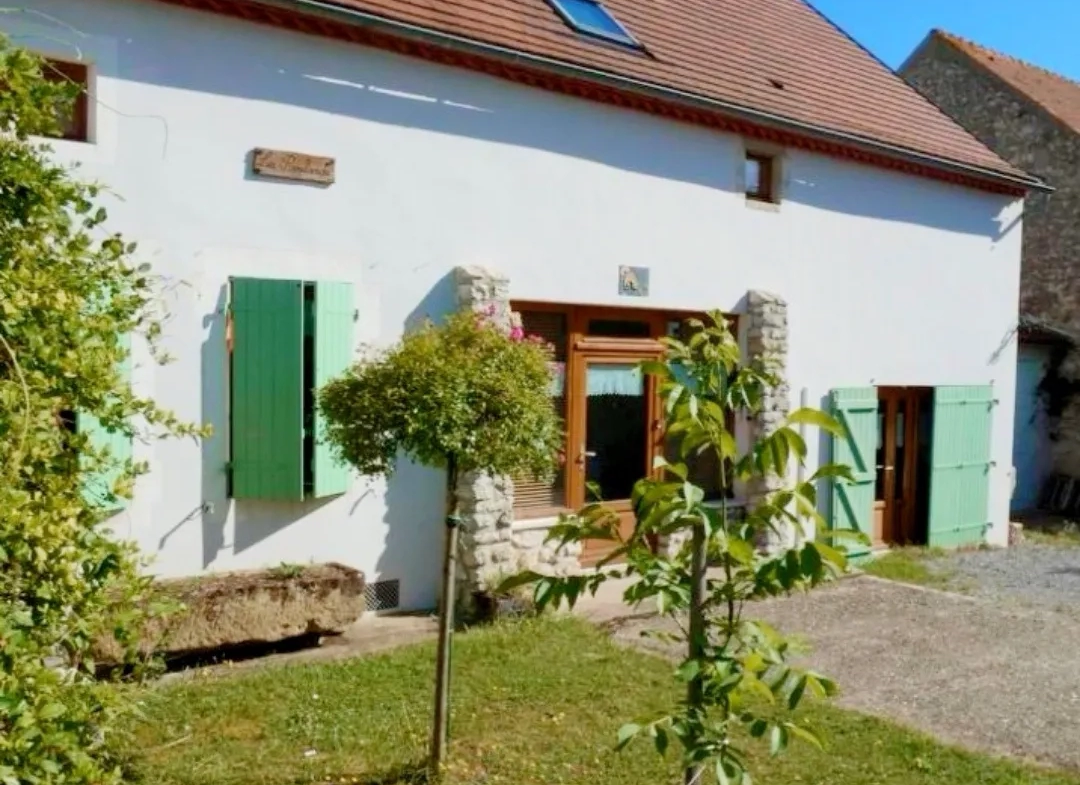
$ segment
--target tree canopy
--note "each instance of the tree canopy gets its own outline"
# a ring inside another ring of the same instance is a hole
[[[488,322],[482,314],[464,312],[451,315],[440,325],[429,323],[389,348],[357,363],[349,372],[327,384],[319,393],[319,407],[328,421],[327,437],[346,461],[364,475],[389,475],[400,453],[425,466],[444,467],[452,460],[457,471],[484,470],[505,475],[523,471],[542,476],[553,469],[553,461],[563,442],[562,426],[551,401],[551,350],[542,342],[526,338],[519,332],[508,334]]]

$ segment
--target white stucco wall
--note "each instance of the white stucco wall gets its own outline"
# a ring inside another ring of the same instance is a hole
[[[387,488],[359,481],[345,497],[302,505],[230,501],[225,495],[226,381],[222,306],[229,275],[352,281],[360,295],[358,341],[390,342],[414,319],[447,310],[454,297],[447,274],[458,264],[486,265],[509,274],[515,298],[680,309],[718,307],[738,311],[748,288],[776,291],[790,302],[790,379],[794,403],[803,387],[819,406],[833,387],[875,384],[928,385],[993,383],[999,400],[994,422],[991,540],[1004,543],[1007,526],[1020,248],[1020,203],[1006,198],[793,151],[783,159],[783,203],[777,213],[747,208],[740,189],[742,150],[740,139],[372,50],[140,0],[24,0],[19,6],[50,15],[4,14],[0,23],[21,44],[52,54],[89,59],[95,70],[95,144],[57,143],[57,153],[111,186],[124,200],[109,200],[111,227],[129,234],[164,278],[169,316],[165,341],[176,362],[158,369],[137,351],[136,385],[186,419],[211,423],[219,435],[202,445],[165,441],[136,448],[154,467],[117,525],[153,553],[163,575],[333,558],[362,568],[371,579],[400,578],[404,608],[433,604],[440,540],[441,479],[429,470],[405,466]],[[256,145],[336,157],[338,181],[329,188],[260,181],[248,175],[247,156]],[[615,293],[619,264],[651,267],[651,295],[631,302]]]

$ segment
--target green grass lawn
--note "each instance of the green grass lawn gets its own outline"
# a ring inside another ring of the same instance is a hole
[[[894,548],[859,565],[866,573],[889,580],[944,589],[951,585],[953,574],[941,565],[934,566],[933,562],[945,555],[944,551],[919,547]]]
[[[395,785],[418,782],[413,773],[424,766],[430,713],[433,645],[420,645],[379,656],[336,663],[267,668],[254,673],[210,676],[156,689],[146,695],[146,719],[133,729],[132,752],[138,761],[132,781],[152,785],[290,785],[313,782]],[[547,618],[483,629],[458,636],[454,656],[452,758],[445,781],[450,785],[657,785],[680,782],[676,759],[663,760],[644,744],[613,752],[617,728],[626,721],[659,713],[678,697],[669,662],[616,645],[600,632],[577,620]],[[755,783],[782,785],[1080,785],[1080,778],[950,748],[900,726],[820,704],[805,713],[828,743],[825,753],[802,745],[776,760],[759,751],[754,756]]]

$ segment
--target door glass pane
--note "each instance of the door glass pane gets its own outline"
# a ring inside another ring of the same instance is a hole
[[[904,436],[905,428],[906,400],[901,399],[898,403],[895,421],[896,435],[895,434],[896,446],[894,460],[895,481],[893,494],[895,499],[902,499],[905,479],[906,451]]]
[[[720,465],[718,455],[711,449],[682,458],[680,454],[681,439],[675,437],[667,437],[665,444],[665,457],[671,463],[685,463],[688,471],[688,480],[704,490],[706,500],[712,501],[725,497],[720,485]],[[696,384],[682,365],[677,362],[669,366],[675,381],[692,390],[696,390]],[[729,419],[727,425],[729,432],[733,430],[733,419]]]
[[[745,170],[744,174],[745,180],[746,193],[752,195],[758,195],[763,191],[762,184],[762,163],[760,158],[752,157],[745,158]]]
[[[619,338],[648,338],[652,335],[650,325],[648,321],[605,319],[590,319],[588,325],[588,334],[592,336]]]
[[[643,376],[635,363],[620,364],[588,364],[586,368],[586,385],[585,474],[586,482],[598,485],[601,498],[606,501],[629,499],[634,483],[647,472],[647,401]]]
[[[712,501],[720,499],[725,496],[720,484],[720,466],[719,459],[715,451],[709,449],[697,454],[692,454],[683,459],[680,454],[680,440],[670,436],[665,443],[665,458],[670,463],[685,463],[687,470],[687,479],[705,492],[705,500]],[[730,467],[726,476],[730,478]]]

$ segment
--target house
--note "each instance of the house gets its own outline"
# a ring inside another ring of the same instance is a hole
[[[1025,205],[1020,296],[1020,341],[1017,386],[1014,458],[1018,478],[1012,506],[1018,511],[1037,507],[1054,472],[1080,478],[1080,401],[1069,390],[1080,376],[1077,357],[1071,350],[1080,331],[1080,141],[1080,83],[940,30],[933,30],[898,71],[912,85],[1006,161],[1041,178],[1055,190],[1031,193]]]
[[[54,150],[124,197],[109,202],[110,225],[130,236],[161,277],[170,365],[156,368],[135,338],[130,382],[182,417],[214,426],[212,439],[129,445],[152,468],[112,524],[154,555],[162,576],[332,559],[366,572],[374,609],[431,607],[437,595],[444,479],[439,472],[404,464],[386,484],[350,476],[320,442],[309,390],[346,367],[359,345],[391,343],[413,324],[462,307],[515,309],[527,330],[555,342],[562,369],[552,396],[567,420],[568,468],[553,484],[479,477],[458,489],[467,508],[463,560],[473,576],[532,563],[567,570],[595,562],[599,549],[560,554],[541,543],[558,510],[582,503],[587,472],[617,505],[657,449],[648,412],[653,391],[633,367],[688,316],[716,307],[731,313],[746,352],[781,361],[785,380],[762,415],[735,421],[743,443],[801,402],[836,409],[851,436],[835,445],[809,432],[810,468],[834,454],[856,466],[858,483],[839,492],[830,509],[837,526],[860,526],[878,542],[1005,543],[1010,485],[1022,198],[1042,183],[987,149],[802,0],[717,0],[684,4],[580,0],[98,0],[25,0],[0,26],[86,83],[89,98]],[[761,488],[735,488],[732,505],[754,501]]]

